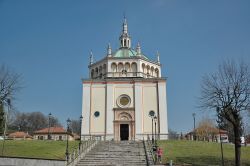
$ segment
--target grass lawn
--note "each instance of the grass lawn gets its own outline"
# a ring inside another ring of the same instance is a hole
[[[0,141],[0,156],[5,156],[22,157],[36,158],[55,159],[65,159],[66,143],[66,141],[56,141],[36,140],[22,140],[18,141],[10,140],[6,140],[5,142],[5,146],[3,155],[2,155],[2,151],[3,141]],[[78,147],[79,141],[69,141],[69,152],[73,151],[71,150]]]
[[[173,163],[178,164],[190,164],[200,166],[205,165],[203,166],[212,165],[221,165],[221,157],[220,144],[218,143],[205,142],[195,141],[185,141],[170,140],[166,141],[160,141],[159,140],[158,145],[162,147],[164,151],[163,162],[164,163],[166,163],[173,159]],[[224,154],[225,166],[229,166],[234,165],[234,145],[230,144],[223,144]],[[248,166],[250,166],[250,146],[246,147],[242,146],[241,149],[241,165]]]

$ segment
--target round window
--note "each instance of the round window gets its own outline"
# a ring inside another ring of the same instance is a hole
[[[124,96],[123,95],[120,99],[120,104],[124,106],[128,105],[129,101],[128,97]]]
[[[125,95],[123,95],[119,96],[119,98],[117,100],[117,102],[118,106],[123,107],[128,107],[130,105],[131,101],[129,96]]]
[[[150,117],[154,117],[155,113],[152,109],[150,112],[149,110],[149,115]]]
[[[98,111],[97,110],[94,114],[95,117],[99,117],[100,116],[100,112]]]

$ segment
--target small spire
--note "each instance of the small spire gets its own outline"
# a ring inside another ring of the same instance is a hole
[[[136,48],[137,55],[140,56],[141,56],[141,49],[139,41]]]
[[[107,53],[108,57],[111,57],[112,53],[112,51],[110,43],[108,44]]]
[[[156,54],[157,54],[157,63],[160,63],[160,56],[158,50]]]
[[[93,54],[91,49],[90,54],[90,63],[88,64],[92,65],[94,60],[93,59]]]
[[[128,32],[128,28],[126,16],[124,15],[123,29],[123,34],[127,34]]]

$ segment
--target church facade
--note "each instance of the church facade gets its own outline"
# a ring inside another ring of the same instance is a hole
[[[131,48],[131,38],[128,32],[128,27],[126,19],[124,19],[121,35],[119,39],[120,44],[120,48],[113,52],[109,43],[107,52],[104,58],[98,61],[94,62],[92,52],[90,56],[89,73],[89,78],[82,80],[83,89],[82,106],[82,114],[83,118],[82,125],[82,138],[87,139],[94,137],[99,139],[112,140],[136,140],[150,137],[156,137],[159,139],[167,139],[168,130],[167,111],[166,78],[161,77],[161,66],[158,54],[156,60],[151,60],[142,53],[139,42],[135,50]],[[151,135],[153,131],[155,135]]]

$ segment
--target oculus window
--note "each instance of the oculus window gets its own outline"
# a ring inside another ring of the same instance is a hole
[[[131,101],[130,97],[128,95],[122,94],[124,95],[119,96],[117,100],[117,102],[118,106],[124,108],[124,107],[128,107],[130,105]]]

